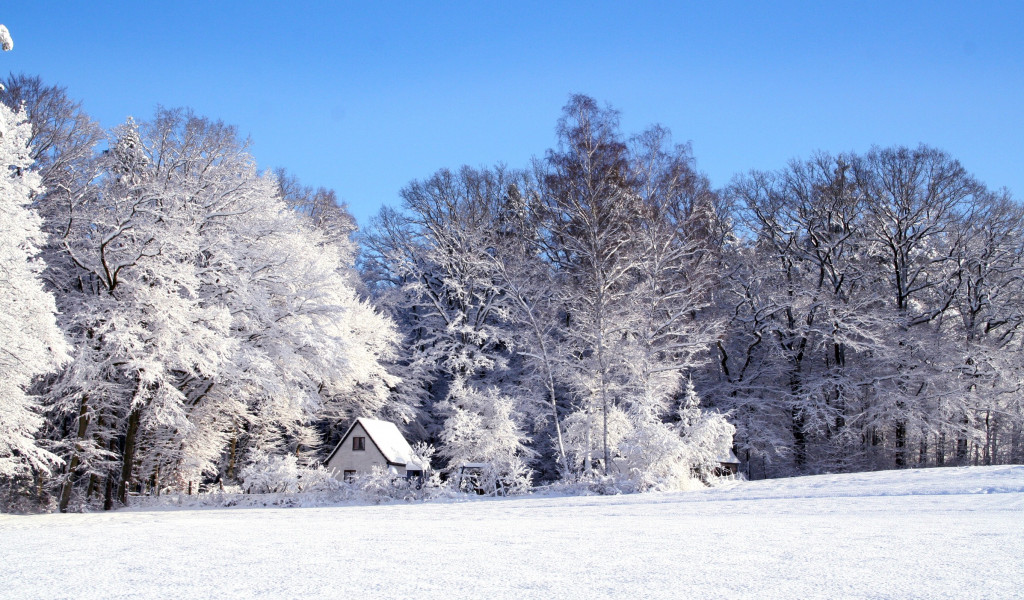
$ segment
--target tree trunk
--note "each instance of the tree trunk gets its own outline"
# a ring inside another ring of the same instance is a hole
[[[1009,462],[1014,464],[1024,462],[1024,437],[1020,423],[1016,423],[1012,426],[1010,457]]]
[[[802,413],[798,408],[794,407],[791,412],[791,429],[794,440],[794,463],[797,471],[802,472],[806,464],[807,446],[805,427],[805,420]]]
[[[592,469],[592,454],[593,411],[589,406],[587,409],[587,424],[585,438],[584,472],[585,474],[589,475]]]
[[[991,440],[991,426],[990,411],[985,411],[984,424],[985,422],[985,440],[982,452],[982,464],[986,465],[986,466],[991,464],[990,448]]]
[[[236,462],[237,436],[237,430],[236,434],[231,438],[229,460],[226,473],[227,478],[234,481],[234,474]]]
[[[565,449],[561,424],[559,418],[555,392],[551,388],[551,405],[556,433],[558,456],[563,478],[568,476],[570,472]]]
[[[603,320],[599,313],[597,321],[597,345],[598,361],[601,372],[601,391],[603,431],[603,466],[604,476],[608,475],[610,456],[609,458],[608,437],[608,415],[607,374],[604,352],[603,339]]]
[[[956,462],[957,466],[963,466],[968,463],[969,453],[969,448],[968,439],[963,435],[957,439]]]
[[[112,475],[108,474],[106,478],[105,490],[104,499],[104,504],[103,506],[104,510],[111,510],[113,507],[113,495]]]
[[[531,330],[535,337],[541,352],[546,379],[546,386],[549,396],[556,434],[559,464],[562,470],[562,478],[567,477],[570,472],[566,454],[557,403],[557,396],[551,364],[551,360],[542,327],[538,324],[530,305],[520,294],[515,294],[520,306],[529,319],[531,326]]]
[[[906,466],[906,422],[902,420],[897,420],[895,427],[895,465],[898,469]]]
[[[836,385],[836,415],[834,424],[836,433],[842,434],[846,424],[846,416],[847,408],[841,385]],[[845,345],[840,343],[833,343],[834,357],[836,368],[842,379],[845,366],[845,357],[846,359]]]
[[[136,440],[141,418],[141,407],[135,407],[131,412],[129,416],[123,451],[123,459],[120,479],[117,492],[118,501],[123,505],[127,505],[127,497],[128,485],[131,478],[134,460]]]
[[[59,511],[63,513],[67,512],[68,505],[70,500],[75,473],[80,463],[80,453],[82,452],[81,441],[85,436],[89,420],[87,412],[87,396],[83,395],[80,407],[75,451],[70,461],[66,472],[67,478],[62,488],[59,503]]]

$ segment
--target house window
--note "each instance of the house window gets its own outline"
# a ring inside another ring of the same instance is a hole
[[[352,450],[355,451],[365,451],[365,437],[353,437]]]
[[[356,470],[344,470],[343,479],[347,482],[351,482],[355,479],[356,475]]]

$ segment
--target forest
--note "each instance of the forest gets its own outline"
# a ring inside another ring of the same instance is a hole
[[[128,504],[130,496],[245,484],[245,477],[286,456],[297,469],[315,470],[355,417],[370,416],[395,422],[441,474],[466,463],[486,463],[511,490],[560,481],[618,491],[669,489],[712,476],[724,452],[735,451],[745,478],[935,466],[1024,462],[1024,210],[1007,189],[989,189],[946,152],[929,146],[872,148],[865,153],[818,153],[769,171],[741,173],[719,190],[700,172],[692,150],[659,125],[634,135],[621,131],[618,112],[588,96],[572,95],[554,124],[554,145],[525,166],[462,166],[427,174],[398,191],[400,201],[360,228],[332,190],[308,187],[284,170],[261,171],[236,128],[183,109],[158,108],[152,117],[103,130],[64,88],[13,73],[0,84],[0,228],[0,507],[22,510],[79,510]]]

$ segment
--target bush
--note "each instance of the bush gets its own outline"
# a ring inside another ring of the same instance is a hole
[[[298,467],[296,456],[291,455],[279,456],[259,455],[254,461],[240,471],[240,476],[243,482],[242,489],[247,493],[290,493],[313,492],[333,492],[342,484],[335,479],[322,466],[310,467]]]

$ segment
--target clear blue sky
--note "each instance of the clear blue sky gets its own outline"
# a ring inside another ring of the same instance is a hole
[[[24,72],[64,86],[107,128],[131,115],[146,119],[157,105],[184,106],[235,125],[253,140],[252,151],[262,167],[286,167],[308,185],[334,187],[362,224],[384,204],[397,204],[399,188],[442,167],[504,163],[518,168],[553,145],[555,122],[570,93],[586,93],[621,110],[626,133],[659,123],[671,128],[677,141],[691,141],[699,167],[719,187],[746,170],[780,168],[791,158],[807,157],[814,151],[865,151],[871,146],[926,143],[947,150],[990,187],[1007,187],[1024,198],[1024,2],[838,2],[662,2],[352,2],[52,2],[27,0],[0,5],[0,21],[10,29],[16,48],[0,55],[0,72]]]

